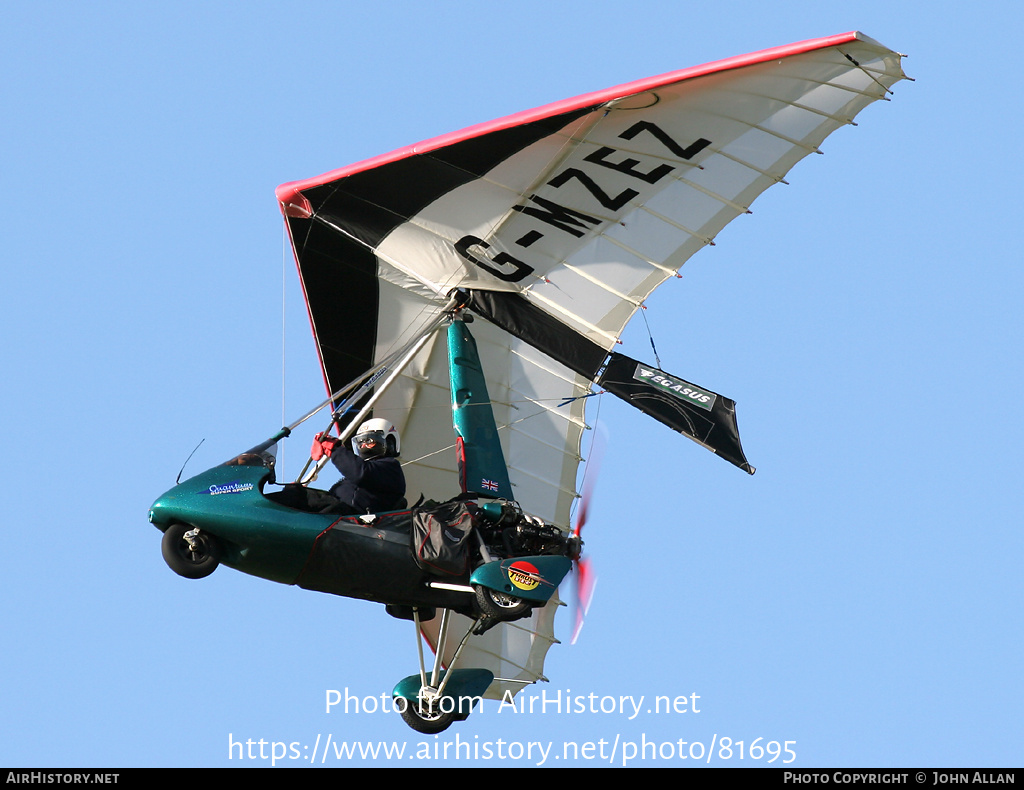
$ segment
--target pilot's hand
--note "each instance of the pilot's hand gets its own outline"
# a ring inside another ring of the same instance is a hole
[[[311,450],[311,458],[314,462],[318,461],[323,457],[330,457],[333,450],[338,441],[336,437],[331,436],[320,433],[315,436]]]

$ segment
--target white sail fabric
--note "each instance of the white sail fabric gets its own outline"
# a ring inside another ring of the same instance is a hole
[[[855,116],[903,76],[898,55],[865,37],[855,36],[835,46],[813,48],[785,57],[766,57],[744,66],[686,71],[622,88],[629,93],[608,100],[497,165],[484,175],[444,194],[394,230],[376,249],[386,258],[404,263],[417,279],[442,294],[454,287],[520,291],[533,303],[609,350],[640,303],[693,254],[708,244],[731,219],[748,211],[756,196],[783,179],[796,162],[815,151],[831,132],[852,122]],[[514,280],[503,279],[456,252],[458,243],[469,236],[483,243],[469,247],[473,257]],[[514,264],[495,262],[503,253],[533,270],[521,277]]]
[[[516,498],[527,512],[567,528],[580,456],[584,401],[571,399],[586,394],[627,322],[647,296],[772,185],[783,181],[790,169],[903,77],[899,54],[856,32],[742,56],[616,87],[481,125],[278,189],[299,265],[328,385],[333,389],[387,355],[436,315],[455,288],[501,296],[506,320],[473,325]],[[437,336],[374,408],[400,428],[410,495],[443,499],[458,492],[445,343]],[[543,677],[543,655],[553,640],[553,604],[529,620],[499,626],[473,643],[466,665],[485,667],[512,682],[495,684],[491,695]],[[352,299],[354,290],[371,312],[349,314],[335,305]]]

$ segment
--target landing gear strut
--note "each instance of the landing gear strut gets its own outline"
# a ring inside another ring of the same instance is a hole
[[[454,669],[467,643],[480,621],[476,621],[463,637],[447,669],[441,668],[451,621],[451,610],[442,609],[439,636],[433,668],[428,676],[425,664],[420,627],[420,610],[413,608],[413,619],[416,629],[420,663],[420,673],[401,680],[393,692],[393,697],[403,699],[396,706],[405,722],[414,730],[427,734],[440,733],[457,721],[465,720],[495,677],[492,672],[482,669]]]

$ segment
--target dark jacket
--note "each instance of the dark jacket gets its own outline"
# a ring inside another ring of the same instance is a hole
[[[331,460],[344,477],[330,489],[330,493],[343,502],[355,508],[360,512],[379,512],[397,509],[402,506],[406,488],[404,474],[397,458],[386,456],[365,460],[356,455],[348,444],[339,443],[332,452]]]

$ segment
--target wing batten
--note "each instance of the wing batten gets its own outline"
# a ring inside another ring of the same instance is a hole
[[[685,226],[658,212],[652,209],[650,205],[646,205],[641,208],[643,212],[668,225],[682,231],[698,242],[703,246],[714,246],[714,237],[700,234],[694,230]],[[639,256],[670,276],[674,276],[678,270],[655,262],[644,256]],[[627,251],[636,254],[631,250],[627,249]]]
[[[602,329],[598,326],[591,323],[581,316],[570,311],[555,301],[544,296],[536,290],[527,291],[529,298],[542,302],[556,318],[564,318],[582,326],[605,339],[610,344],[617,343],[618,337],[614,334]],[[611,289],[604,288],[604,290],[614,293]]]
[[[623,301],[630,303],[635,307],[640,307],[641,301],[633,298],[628,295],[623,293],[609,284],[598,278],[589,274],[580,267],[564,263],[566,269],[596,285],[600,288],[617,297]],[[640,257],[640,256],[612,238],[602,234],[603,238],[629,252]],[[618,340],[613,335],[611,340]],[[642,257],[641,259],[651,263]]]
[[[681,177],[676,179],[677,182],[698,191],[732,209],[738,214],[743,214],[750,213],[749,205],[744,205],[737,203],[723,195],[718,193],[691,180]]]

